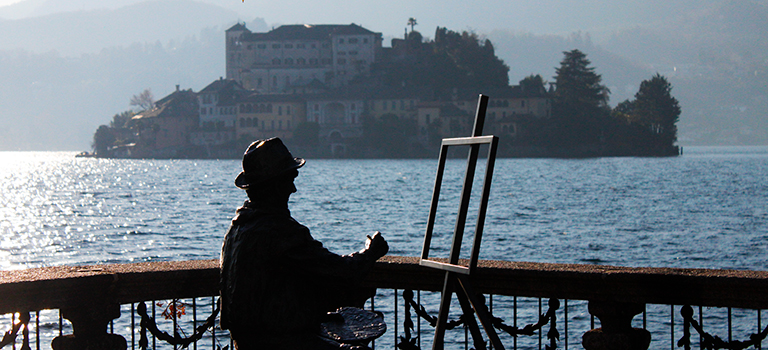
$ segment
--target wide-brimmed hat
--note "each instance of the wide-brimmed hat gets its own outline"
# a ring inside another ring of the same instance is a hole
[[[259,140],[252,142],[245,152],[242,161],[243,171],[239,174],[235,180],[235,185],[242,189],[248,189],[252,186],[276,177],[290,170],[296,169],[301,167],[305,164],[305,160],[301,158],[295,158],[279,138],[271,138],[266,140]]]

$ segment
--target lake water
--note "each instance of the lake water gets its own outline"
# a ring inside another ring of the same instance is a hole
[[[768,270],[768,146],[753,147],[688,147],[680,158],[497,159],[485,227],[481,259],[639,266]],[[237,160],[120,160],[77,158],[70,152],[0,152],[0,269],[7,270],[42,266],[218,258],[221,240],[235,209],[247,197],[232,184],[241,167]],[[313,235],[333,251],[344,254],[361,248],[365,235],[379,229],[391,245],[390,255],[420,255],[437,165],[437,160],[308,160],[296,181],[298,192],[291,197],[292,216],[310,228]],[[431,256],[447,255],[466,159],[448,161]]]

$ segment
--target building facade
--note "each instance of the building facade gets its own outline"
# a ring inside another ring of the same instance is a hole
[[[226,77],[237,82],[247,89],[262,93],[282,93],[316,80],[331,86],[340,86],[359,76],[367,76],[382,46],[382,36],[355,24],[345,25],[284,25],[265,33],[254,33],[247,29],[244,24],[237,24],[226,31]]]

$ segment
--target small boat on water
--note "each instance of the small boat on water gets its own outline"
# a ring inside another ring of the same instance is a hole
[[[95,152],[91,153],[86,151],[83,151],[75,155],[76,158],[91,158],[96,156]]]

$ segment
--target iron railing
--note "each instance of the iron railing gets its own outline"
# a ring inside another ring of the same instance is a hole
[[[701,347],[708,344],[680,314],[685,305],[693,305],[693,323],[718,335],[723,341],[734,340],[749,341],[752,334],[757,338],[763,327],[760,310],[768,308],[768,271],[750,271],[660,268],[634,268],[590,265],[487,261],[480,261],[472,282],[478,291],[484,293],[491,312],[510,328],[523,329],[525,325],[540,322],[540,315],[549,313],[547,305],[556,299],[560,305],[553,311],[555,322],[549,322],[531,335],[512,336],[501,334],[506,348],[543,348],[552,343],[547,337],[553,326],[559,336],[554,343],[559,349],[580,348],[583,334],[601,324],[605,329],[613,319],[609,315],[597,321],[590,313],[596,305],[610,305],[619,312],[628,305],[641,305],[645,311],[631,321],[633,326],[651,330],[655,348]],[[188,308],[182,318],[172,317],[159,327],[169,330],[187,328],[187,337],[213,310],[218,289],[218,260],[103,265],[82,267],[64,266],[0,272],[0,314],[6,314],[8,329],[27,315],[34,334],[27,336],[32,348],[49,349],[45,334],[64,335],[73,332],[65,318],[70,320],[75,332],[89,326],[78,314],[104,320],[103,325],[108,333],[123,334],[129,350],[137,348],[139,341],[139,320],[136,311],[140,303],[147,303],[154,318],[162,321],[170,305],[182,305]],[[409,334],[411,342],[422,349],[430,347],[432,333],[427,321],[418,320],[415,306],[406,311],[408,290],[415,291],[413,300],[428,313],[436,314],[444,279],[442,271],[419,266],[419,258],[389,256],[381,259],[365,282],[366,286],[380,288],[377,297],[366,306],[384,311],[389,331],[374,344],[378,348],[393,348]],[[446,347],[467,348],[473,344],[460,325],[446,341]],[[214,329],[216,335],[206,334],[200,343],[215,349],[229,346],[226,333]],[[123,317],[109,316],[110,305],[119,305]],[[16,341],[5,347],[24,348],[22,329]],[[152,338],[149,347],[172,348]],[[414,327],[405,330],[407,316]],[[759,348],[763,341],[758,340],[749,345]],[[683,342],[687,328],[692,334]],[[453,313],[454,320],[461,316]]]

